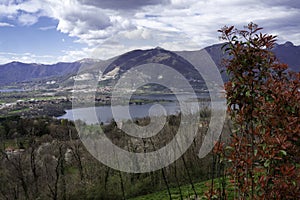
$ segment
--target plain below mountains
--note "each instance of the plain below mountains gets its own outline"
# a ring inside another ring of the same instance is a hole
[[[61,83],[75,79],[74,77],[81,78],[77,74],[84,64],[85,71],[81,76],[88,79],[90,75],[96,75],[99,71],[96,67],[105,68],[102,79],[115,78],[118,74],[123,73],[129,69],[136,66],[148,63],[158,63],[170,66],[189,79],[198,79],[195,69],[192,65],[180,56],[177,55],[181,52],[173,52],[158,47],[153,49],[145,50],[134,50],[106,61],[90,59],[85,59],[70,63],[64,63],[60,62],[52,65],[37,64],[35,63],[29,64],[18,62],[13,62],[2,65],[0,65],[0,86],[2,87],[14,85],[38,82],[41,83]],[[300,46],[295,46],[292,42],[287,42],[283,44],[277,44],[273,50],[277,57],[280,61],[289,65],[290,70],[300,72]],[[225,55],[221,49],[222,44],[217,44],[205,48],[217,66],[221,69],[221,62]],[[190,52],[185,52],[183,53],[187,54]],[[223,74],[223,78],[226,79],[226,78]]]

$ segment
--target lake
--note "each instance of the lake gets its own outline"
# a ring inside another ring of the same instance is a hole
[[[113,107],[118,110],[117,112],[117,116],[113,116],[111,106],[109,105],[100,106],[96,107],[78,108],[66,110],[66,114],[57,118],[61,119],[76,120],[80,119],[88,124],[95,124],[100,122],[105,123],[109,123],[114,119],[116,120],[114,121],[142,118],[150,116],[156,116],[178,114],[180,111],[180,106],[176,99],[175,95],[162,95],[158,96],[156,95],[155,97],[151,96],[140,96],[141,99],[146,99],[167,100],[171,100],[174,102],[166,102],[158,103],[165,109],[161,109],[157,106],[157,103],[151,103],[139,105],[134,105],[136,104],[129,105],[129,112],[130,116],[126,115],[127,111],[127,106],[119,105]],[[197,103],[190,100],[190,95],[185,95],[185,100],[187,101],[188,107],[190,111],[196,110]],[[209,106],[209,102],[201,102],[199,105],[200,108]],[[151,113],[149,114],[150,109],[151,109]],[[134,98],[137,99],[137,97]]]
[[[13,92],[21,92],[26,90],[23,89],[0,89],[0,92],[6,93]]]

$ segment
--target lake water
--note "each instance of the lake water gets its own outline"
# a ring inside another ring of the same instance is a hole
[[[26,90],[23,89],[0,89],[0,92],[6,93],[11,92],[21,92]]]
[[[155,104],[145,104],[143,105],[130,105],[129,107],[129,111],[131,118],[126,115],[127,111],[127,107],[125,106],[116,106],[114,107],[118,109],[117,115],[118,113],[118,116],[113,116],[111,106],[109,105],[105,106],[93,107],[83,108],[79,108],[68,110],[66,110],[66,114],[58,118],[61,119],[77,120],[79,119],[87,123],[88,124],[95,124],[100,122],[107,123],[111,122],[111,120],[116,118],[126,120],[132,118],[141,118],[149,116],[152,116],[158,115],[163,113],[159,112],[155,113],[153,111],[151,115],[149,115],[149,112],[150,108]],[[173,102],[171,103],[164,103],[162,104],[165,110],[167,115],[175,114],[180,111],[179,106],[177,103]],[[95,117],[95,113],[97,117],[96,119]]]
[[[109,105],[95,107],[79,108],[74,109],[66,110],[66,114],[58,118],[61,119],[77,120],[79,119],[89,124],[95,124],[100,122],[105,123],[109,123],[113,118],[115,121],[142,118],[150,116],[156,116],[177,114],[181,111],[179,103],[176,101],[176,97],[173,95],[154,96],[156,97],[150,96],[142,96],[139,98],[144,99],[171,100],[175,102],[165,102],[159,103],[159,107],[157,103],[151,103],[140,105],[134,105],[136,104],[129,105],[129,116],[128,113],[127,106],[120,105],[112,107],[117,110],[116,115],[113,115],[111,106]],[[184,98],[187,104],[185,109],[189,109],[190,112],[193,112],[193,110],[197,110],[197,103],[190,100],[190,96],[186,94]],[[200,110],[202,106],[205,107],[209,106],[209,102],[204,102],[199,104]]]

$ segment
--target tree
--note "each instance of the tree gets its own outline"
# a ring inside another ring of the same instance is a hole
[[[228,41],[223,47],[230,57],[225,62],[229,80],[225,86],[227,96],[228,110],[234,125],[234,131],[232,132],[230,145],[225,148],[229,151],[224,154],[231,165],[228,170],[235,187],[235,198],[242,199],[293,199],[300,196],[300,170],[299,166],[300,148],[300,73],[294,73],[287,70],[288,66],[279,62],[276,57],[271,51],[275,44],[276,36],[259,33],[262,29],[252,22],[247,26],[241,30],[226,26],[219,31],[222,39]]]

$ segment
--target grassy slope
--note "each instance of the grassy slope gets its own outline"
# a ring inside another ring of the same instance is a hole
[[[129,200],[168,200],[170,199],[167,190],[163,190],[158,192],[136,197]],[[195,183],[195,186],[199,199],[208,199],[204,197],[204,193],[208,191],[208,186],[206,186],[211,184],[211,180],[207,181],[201,182],[198,183]],[[194,195],[191,185],[185,185],[180,187],[183,195],[183,199],[193,199]],[[180,200],[180,193],[178,188],[171,188],[170,191],[171,191],[172,199],[173,200]],[[229,191],[228,199],[233,199],[233,192],[232,187],[230,188],[229,186]],[[218,187],[218,179],[215,179],[215,183],[217,184]]]

